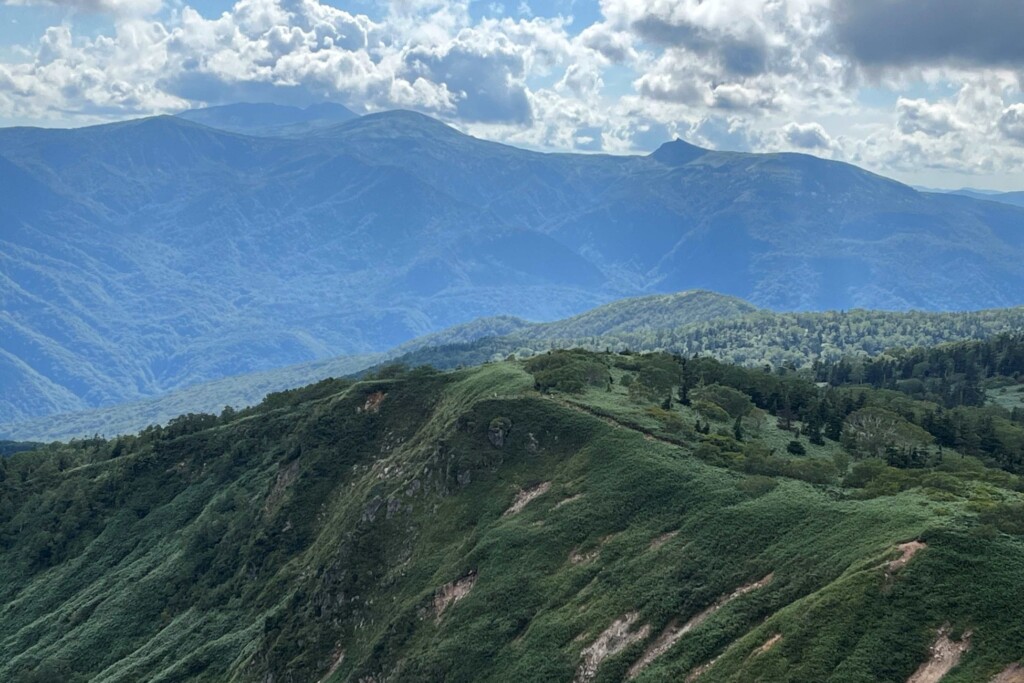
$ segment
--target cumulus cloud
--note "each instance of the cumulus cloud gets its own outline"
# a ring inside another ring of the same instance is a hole
[[[805,150],[828,150],[834,147],[835,143],[822,126],[817,123],[800,124],[796,123],[790,123],[784,128],[783,133],[786,141],[794,148]]]
[[[941,137],[965,128],[964,124],[958,120],[951,104],[947,103],[932,103],[923,99],[913,99],[899,98],[896,107],[898,115],[898,129],[905,134],[923,133],[930,136]]]
[[[412,48],[404,53],[402,75],[412,82],[422,79],[428,82],[444,83],[447,89],[455,93],[454,108],[458,117],[469,122],[509,122],[525,124],[531,121],[530,103],[525,92],[523,56],[507,39],[467,30],[448,43],[440,46]]]
[[[947,64],[1024,66],[1024,4],[1017,0],[915,0],[906,2],[890,0],[833,0],[835,34],[841,46],[859,63],[871,67]]]
[[[567,16],[539,16],[526,4],[503,2],[504,11],[481,19],[468,0],[390,0],[374,17],[318,0],[237,0],[226,12],[207,16],[177,0],[161,12],[161,0],[6,0],[6,4],[47,4],[68,7],[68,19],[0,60],[0,118],[20,122],[91,122],[243,100],[305,105],[325,100],[342,101],[359,112],[408,107],[442,118],[473,134],[534,148],[618,152],[648,151],[676,136],[713,148],[758,151],[796,150],[858,162],[878,171],[908,176],[928,167],[952,172],[1004,174],[1024,171],[1024,108],[1020,74],[1024,73],[1024,5],[1017,0],[917,0],[575,0],[598,3],[600,14],[588,27]],[[77,16],[83,11],[106,13],[107,28],[78,30]]]
[[[1003,110],[998,123],[999,128],[1006,137],[1023,145],[1024,145],[1024,104],[1015,104]]]

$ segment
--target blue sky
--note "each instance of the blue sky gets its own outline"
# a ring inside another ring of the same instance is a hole
[[[420,110],[478,136],[536,149],[643,153],[676,136],[707,147],[748,151],[798,151],[857,164],[904,181],[927,186],[1024,190],[1024,5],[1018,0],[892,2],[885,0],[393,0],[0,0],[0,125],[76,126],[242,100],[302,105],[335,100],[363,113],[398,107]]]

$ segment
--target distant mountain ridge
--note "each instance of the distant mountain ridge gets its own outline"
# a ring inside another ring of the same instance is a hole
[[[649,156],[541,154],[472,138],[427,117],[409,112],[383,112],[324,127],[265,137],[219,130],[177,117],[160,117],[74,130],[0,129],[0,184],[18,189],[0,211],[5,230],[0,239],[0,374],[6,390],[0,400],[0,422],[116,404],[215,379],[348,354],[380,352],[424,334],[481,317],[507,315],[530,320],[558,320],[626,296],[700,288],[718,291],[776,310],[871,308],[973,309],[1024,304],[1024,209],[962,197],[926,194],[848,165],[799,155],[716,152],[673,141]]]
[[[990,201],[1007,204],[1020,207],[1024,207],[1024,191],[989,193],[983,193],[964,189],[952,193],[955,194],[985,201]]]
[[[258,403],[266,393],[290,389],[330,377],[360,375],[394,363],[410,366],[430,365],[443,369],[476,365],[516,355],[526,357],[557,348],[583,348],[594,350],[668,351],[685,355],[707,355],[744,365],[806,368],[814,362],[877,354],[887,350],[987,338],[1024,329],[1024,307],[963,313],[853,311],[813,313],[776,313],[760,309],[733,297],[700,290],[620,300],[560,321],[536,324],[510,316],[483,318],[417,338],[382,354],[345,356],[201,383],[144,400],[99,409],[41,417],[15,423],[0,424],[0,438],[47,441],[131,433],[187,413],[220,413],[225,406],[240,408]]]
[[[947,194],[967,197],[984,201],[989,201],[1006,204],[1013,206],[1024,207],[1024,191],[1015,191],[1005,192],[989,190],[982,190],[970,188],[964,188],[953,190],[946,190],[923,187],[914,187],[919,191],[938,194]]]
[[[455,344],[471,344],[488,339],[552,339],[560,337],[587,337],[679,326],[734,317],[758,309],[737,299],[703,291],[693,291],[667,295],[658,295],[618,301],[565,320],[548,323],[532,323],[509,315],[478,319],[411,340],[385,353],[344,356],[204,382],[169,392],[160,396],[103,408],[39,417],[15,423],[0,424],[0,437],[47,441],[86,437],[98,434],[106,436],[136,432],[152,424],[164,424],[173,418],[186,413],[219,413],[226,405],[238,408],[257,404],[268,393],[297,387],[330,377],[354,375],[376,364],[421,353],[429,353],[430,348]]]
[[[297,135],[336,125],[358,117],[356,113],[341,104],[325,102],[302,108],[275,104],[243,103],[188,110],[178,113],[176,117],[209,127],[236,133],[269,137]]]

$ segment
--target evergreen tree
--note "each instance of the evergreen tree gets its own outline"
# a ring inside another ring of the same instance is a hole
[[[742,425],[742,418],[739,416],[737,416],[734,423],[733,428],[733,434],[734,438],[738,441],[744,441],[744,435]]]

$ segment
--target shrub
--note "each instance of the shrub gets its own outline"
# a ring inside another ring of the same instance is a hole
[[[705,401],[715,404],[727,413],[731,418],[746,417],[755,407],[748,395],[736,389],[716,383],[693,390],[691,394],[693,400]]]
[[[553,390],[568,393],[582,393],[587,386],[606,387],[609,382],[608,367],[593,354],[577,351],[556,351],[529,359],[525,364],[525,369],[534,376],[536,386],[539,391]]]
[[[706,419],[715,422],[728,422],[730,418],[729,414],[716,404],[705,400],[698,400],[693,402],[692,406],[693,410]]]

